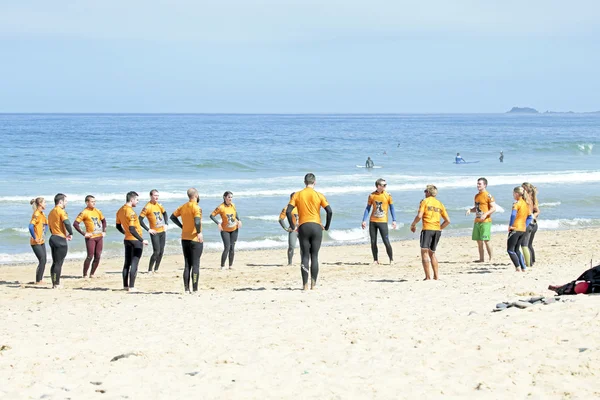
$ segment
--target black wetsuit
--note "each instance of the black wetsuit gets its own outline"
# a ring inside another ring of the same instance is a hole
[[[377,233],[379,231],[386,249],[387,254],[391,262],[393,259],[393,252],[391,244],[389,240],[389,233],[388,226],[386,222],[375,222],[371,221],[369,225],[369,230],[371,246],[374,261],[378,261]]]
[[[319,271],[318,254],[321,246],[323,229],[328,230],[331,223],[332,215],[331,207],[329,205],[325,208],[327,215],[327,221],[324,229],[319,223],[313,222],[309,222],[301,224],[298,229],[298,236],[300,244],[301,260],[301,273],[304,287],[308,284],[309,271],[313,283],[316,283]],[[288,222],[292,226],[292,212],[294,206],[289,204],[286,211]]]
[[[60,280],[63,262],[67,255],[68,249],[67,238],[54,234],[49,238],[49,243],[51,250],[52,260],[53,260],[51,268],[51,277],[53,286],[57,286],[60,285]],[[68,234],[72,236],[73,232],[69,219],[63,221],[65,227]]]
[[[152,243],[153,251],[149,263],[148,272],[154,271],[158,270],[163,256],[166,243],[166,232],[164,231],[150,235],[150,238]],[[143,222],[144,218],[140,216],[139,221],[141,226],[147,231],[149,231],[149,227]],[[163,216],[165,223],[168,220],[166,211]]]
[[[36,271],[36,283],[42,281],[44,273],[47,260],[47,254],[45,244],[36,244],[31,246],[35,255],[38,260],[38,265]]]

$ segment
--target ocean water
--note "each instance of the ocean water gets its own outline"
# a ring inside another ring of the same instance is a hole
[[[265,248],[287,248],[287,235],[276,221],[292,192],[303,188],[303,177],[308,171],[317,174],[317,189],[326,195],[334,212],[331,230],[324,235],[324,245],[368,243],[368,232],[359,229],[367,198],[377,178],[385,178],[395,203],[399,228],[389,232],[392,240],[418,239],[408,229],[427,184],[435,184],[439,190],[438,198],[447,206],[452,223],[443,235],[470,235],[473,217],[464,215],[466,209],[472,206],[477,177],[484,176],[489,180],[488,189],[495,197],[500,210],[493,216],[493,231],[505,233],[512,203],[512,188],[527,180],[538,187],[541,210],[539,235],[545,230],[600,226],[600,158],[596,144],[600,131],[600,115],[521,115],[503,114],[481,115],[135,115],[1,114],[0,119],[0,137],[4,151],[0,161],[0,264],[36,262],[29,244],[28,224],[32,211],[29,200],[37,196],[45,196],[51,211],[54,194],[61,192],[68,195],[67,211],[72,221],[85,206],[83,199],[88,194],[94,195],[109,224],[104,256],[121,256],[122,236],[114,227],[116,210],[123,204],[126,191],[134,190],[141,194],[138,213],[147,200],[150,189],[159,189],[162,203],[169,213],[186,201],[186,189],[195,187],[200,191],[206,250],[219,251],[222,246],[216,227],[207,216],[222,200],[223,191],[234,192],[234,201],[244,224],[237,243],[238,250]],[[171,224],[167,232],[167,253],[180,253],[179,229]],[[84,240],[77,232],[70,243],[69,258],[84,258]],[[359,169],[369,155],[380,168],[373,170]],[[479,163],[460,165],[452,164],[457,151],[467,160]],[[501,149],[505,155],[503,164],[498,159]],[[365,244],[365,256],[371,251]]]

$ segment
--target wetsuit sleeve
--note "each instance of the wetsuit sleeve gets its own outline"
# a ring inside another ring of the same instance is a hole
[[[371,206],[372,205],[368,204],[364,212],[363,218],[363,222],[367,222],[371,208]]]
[[[104,217],[101,221],[102,225],[102,228],[103,232],[106,232],[107,226],[106,218],[105,220]]]
[[[85,233],[81,230],[80,226],[79,221],[77,221],[77,218],[73,224],[74,229],[78,232],[83,236],[85,236]]]
[[[394,206],[393,204],[390,204],[389,207],[392,218],[392,221],[395,222],[396,222],[396,216]]]
[[[29,226],[29,231],[31,235],[34,240],[38,240],[37,239],[35,235],[35,232],[34,225],[30,223]]]
[[[532,215],[528,215],[526,219],[526,227],[528,227],[532,221],[533,220],[533,216]]]
[[[117,223],[116,225],[116,229],[121,233],[125,235],[125,232],[120,223]]]
[[[284,220],[285,219],[279,219],[278,221],[282,227],[285,231],[288,231],[289,228],[285,225]]]
[[[144,223],[144,218],[140,213],[139,221],[140,225],[144,230],[149,231],[149,227]]]
[[[325,230],[329,230],[333,214],[331,207],[328,204],[325,208],[326,214],[327,212],[326,220],[326,224],[324,228]]]
[[[509,223],[509,226],[513,226],[513,224],[516,218],[517,212],[517,210],[515,209],[513,209],[511,215]]]
[[[290,227],[292,227],[294,226],[293,221],[293,212],[292,214],[294,207],[295,206],[290,203],[287,207],[286,210],[286,214],[288,222]]]
[[[201,233],[202,232],[201,225],[201,217],[195,217],[194,220],[196,231],[197,233]]]
[[[68,234],[71,236],[73,235],[73,230],[70,222],[69,219],[65,219],[63,222]]]
[[[217,224],[218,226],[220,223],[215,217],[212,213],[210,216],[211,220]]]
[[[174,213],[170,216],[171,221],[173,221],[173,223],[182,229],[183,227],[182,223],[179,220],[177,216],[176,217]]]
[[[168,225],[168,219],[169,221],[168,215],[166,211],[167,210],[163,211],[163,219],[166,225]]]
[[[131,235],[135,237],[138,241],[143,242],[143,238],[141,237],[137,231],[136,227],[134,225],[130,225],[129,227],[129,231]]]

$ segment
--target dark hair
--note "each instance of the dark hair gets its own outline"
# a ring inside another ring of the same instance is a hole
[[[313,184],[315,183],[316,179],[315,175],[312,173],[307,173],[304,178],[304,182],[306,185]]]
[[[96,198],[92,195],[87,195],[85,198],[85,203],[87,203],[90,199],[94,199]]]
[[[134,198],[139,196],[137,192],[133,191],[131,191],[126,194],[126,202],[129,202]]]
[[[54,200],[55,205],[58,205],[60,201],[64,201],[64,200],[66,197],[66,195],[61,193],[59,193],[55,195]]]
[[[487,188],[488,183],[487,179],[483,177],[481,177],[476,181],[480,181],[484,182],[484,183]]]
[[[378,186],[382,184],[384,182],[386,182],[386,180],[382,178],[378,178],[380,179],[376,180],[375,185]]]
[[[223,195],[223,197],[224,201],[226,197],[230,195],[232,195],[234,194],[230,191],[225,191]]]
[[[158,190],[154,189],[150,191],[149,194],[151,196],[153,196],[154,192],[158,192]]]

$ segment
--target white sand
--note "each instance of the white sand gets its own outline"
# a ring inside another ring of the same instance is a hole
[[[494,263],[474,264],[478,248],[469,238],[442,237],[438,251],[441,280],[424,282],[417,240],[393,243],[396,265],[372,266],[369,245],[322,248],[318,291],[302,292],[299,266],[284,267],[285,250],[238,252],[233,271],[218,271],[218,252],[203,254],[200,296],[182,295],[182,257],[166,257],[157,276],[140,273],[136,285],[143,293],[131,294],[121,291],[121,259],[103,260],[98,280],[80,280],[81,262],[68,262],[63,269],[63,291],[30,285],[36,266],[0,267],[0,398],[144,399],[151,398],[319,398],[323,399],[370,398],[395,399],[402,398],[563,399],[600,397],[600,296],[564,296],[568,301],[492,313],[495,303],[538,295],[552,296],[547,285],[567,283],[588,268],[593,252],[599,248],[600,230],[540,231],[536,237],[537,265],[525,274],[515,273],[505,250],[505,236],[497,233],[492,240],[496,251]],[[131,352],[137,354],[111,363],[112,357]],[[150,253],[147,249],[140,270],[145,272]],[[387,261],[382,243],[379,257]]]

